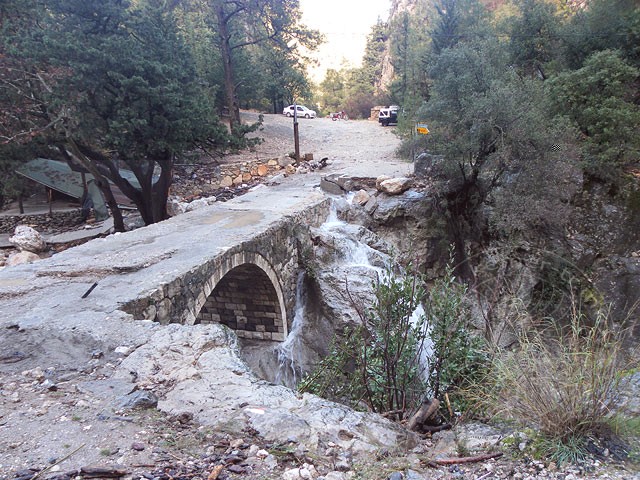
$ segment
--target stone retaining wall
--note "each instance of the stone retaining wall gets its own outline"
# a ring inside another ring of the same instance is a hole
[[[45,233],[51,231],[58,231],[77,226],[80,222],[81,214],[81,208],[71,210],[55,211],[50,214],[29,214],[0,216],[0,233],[13,234],[16,226],[21,225],[27,225],[32,227],[41,233]]]

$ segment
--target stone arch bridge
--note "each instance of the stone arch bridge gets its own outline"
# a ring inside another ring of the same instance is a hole
[[[280,188],[277,196],[269,195],[269,189],[265,188],[224,203],[218,203],[138,230],[94,240],[41,261],[0,271],[0,297],[4,302],[3,312],[19,321],[21,315],[34,314],[18,306],[26,301],[36,306],[39,320],[46,321],[46,316],[67,317],[90,315],[98,322],[106,320],[110,315],[127,313],[137,320],[149,320],[163,324],[222,323],[235,330],[240,337],[280,341],[286,337],[295,311],[296,283],[303,253],[310,245],[309,227],[321,225],[329,213],[330,201],[321,192],[299,193],[296,189],[288,194]],[[95,282],[95,288],[82,299]]]

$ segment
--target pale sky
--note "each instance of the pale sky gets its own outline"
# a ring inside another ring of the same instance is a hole
[[[320,31],[326,36],[326,41],[312,57],[320,62],[319,66],[310,68],[310,75],[314,81],[319,82],[323,79],[328,68],[339,69],[345,66],[359,66],[366,43],[366,36],[370,31],[371,26],[380,18],[384,21],[388,20],[389,11],[391,4],[390,0],[300,0],[303,23],[309,27]]]

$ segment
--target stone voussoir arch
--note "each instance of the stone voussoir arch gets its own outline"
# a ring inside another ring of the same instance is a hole
[[[186,324],[207,323],[223,323],[234,329],[240,337],[283,341],[288,333],[285,299],[279,276],[268,260],[259,253],[242,251],[230,255],[223,260],[203,285],[202,290],[197,296],[193,311],[187,315]],[[254,292],[245,292],[242,299],[242,292],[237,292],[236,298],[228,292],[224,299],[215,294],[218,287],[222,287],[228,290],[233,284],[228,285],[224,283],[235,275],[249,275],[252,281],[260,283],[262,288],[256,287]],[[257,315],[264,318],[256,320],[248,309],[258,309]],[[235,320],[229,320],[230,315],[235,316]],[[253,307],[248,307],[246,303],[251,303]]]

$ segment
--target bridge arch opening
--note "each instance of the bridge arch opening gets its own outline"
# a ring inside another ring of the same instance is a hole
[[[236,331],[237,335],[242,338],[274,341],[283,341],[287,335],[287,326],[283,295],[277,276],[266,260],[258,254],[249,255],[253,258],[247,258],[247,254],[236,254],[222,271],[216,272],[206,285],[204,293],[200,298],[201,306],[195,320],[195,324],[221,323]]]

